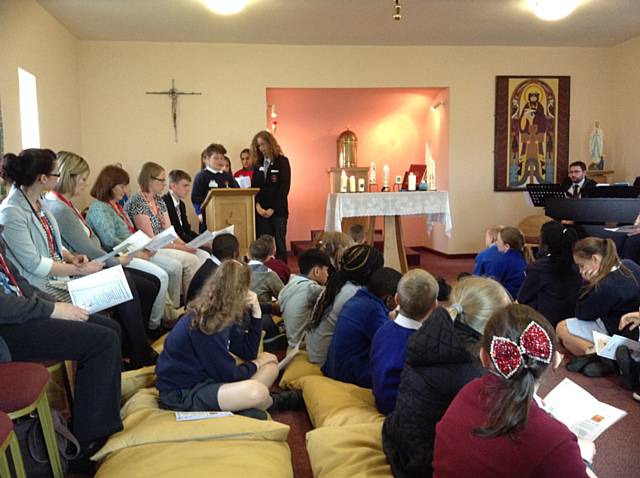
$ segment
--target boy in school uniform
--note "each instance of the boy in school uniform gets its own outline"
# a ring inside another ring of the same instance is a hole
[[[288,283],[291,273],[291,271],[287,264],[280,260],[275,258],[276,250],[276,245],[275,238],[270,235],[266,234],[260,237],[270,246],[269,257],[264,263],[267,267],[274,271],[285,285]]]
[[[191,197],[192,203],[200,223],[199,228],[199,232],[204,232],[207,228],[205,211],[200,208],[206,198],[209,191],[214,188],[239,188],[238,184],[231,174],[225,170],[227,164],[225,159],[226,149],[223,145],[213,143],[206,148],[202,154],[202,159],[205,166],[195,177]]]
[[[186,298],[187,303],[194,299],[207,280],[214,274],[218,267],[224,260],[239,258],[239,243],[237,238],[231,234],[226,233],[218,235],[212,240],[211,247],[211,255],[200,267],[196,272],[190,284]]]
[[[406,273],[398,283],[395,300],[399,307],[397,316],[394,321],[389,321],[380,327],[373,338],[370,355],[370,362],[372,385],[373,392],[378,410],[386,415],[394,410],[401,373],[404,365],[408,338],[421,326],[437,306],[437,298],[439,289],[438,282],[430,273],[420,269],[415,269]]]
[[[188,219],[184,200],[185,200],[191,186],[191,176],[186,172],[182,170],[171,170],[168,175],[169,183],[169,190],[163,197],[171,223],[179,237],[186,243],[196,238],[198,234],[192,230]]]
[[[285,326],[287,340],[289,347],[294,347],[302,340],[303,334],[310,322],[312,310],[328,279],[331,262],[329,256],[320,249],[312,248],[301,253],[298,259],[300,274],[291,276],[290,281],[280,292],[278,297],[281,313]]]

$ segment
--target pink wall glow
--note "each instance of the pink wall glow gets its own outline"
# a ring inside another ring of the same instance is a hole
[[[347,128],[355,132],[358,138],[358,167],[368,167],[374,160],[378,171],[378,183],[382,183],[382,165],[389,164],[392,182],[395,175],[402,175],[412,163],[425,163],[425,141],[430,140],[438,153],[446,151],[448,157],[448,121],[439,129],[447,132],[445,144],[436,137],[434,141],[435,128],[428,126],[429,108],[436,96],[444,90],[440,88],[318,88],[268,88],[267,103],[276,105],[278,115],[277,138],[292,166],[292,184],[289,199],[290,214],[287,240],[308,240],[310,229],[324,229],[326,200],[329,192],[328,169],[337,166],[336,142],[338,135]],[[425,218],[416,217],[403,219],[404,240],[406,245],[424,245],[426,236]],[[439,180],[446,181],[438,171]]]

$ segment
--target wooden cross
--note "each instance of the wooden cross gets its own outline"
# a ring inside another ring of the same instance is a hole
[[[174,138],[176,143],[178,142],[177,119],[177,107],[178,99],[179,95],[203,95],[199,92],[182,92],[176,89],[175,85],[175,81],[176,80],[172,79],[172,87],[167,91],[150,92],[146,92],[146,94],[151,95],[168,95],[171,100],[171,110],[172,120],[174,131]]]

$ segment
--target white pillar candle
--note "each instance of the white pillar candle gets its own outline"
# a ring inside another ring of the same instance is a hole
[[[344,193],[347,192],[347,188],[348,178],[345,170],[342,170],[341,176],[340,179],[340,192]]]
[[[365,179],[363,178],[359,178],[358,181],[358,192],[365,192]]]
[[[408,190],[411,191],[415,191],[416,189],[416,175],[412,173],[409,173],[408,180]]]
[[[352,192],[356,192],[356,180],[355,176],[350,176],[349,179],[349,192],[354,193]]]
[[[372,162],[371,165],[369,172],[369,184],[376,184],[376,167],[375,162]]]
[[[389,171],[389,166],[385,164],[383,167],[383,187],[388,188],[389,186],[389,175],[390,169]]]

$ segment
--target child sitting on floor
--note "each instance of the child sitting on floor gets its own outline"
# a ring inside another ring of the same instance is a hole
[[[497,225],[493,225],[486,230],[485,235],[485,244],[486,248],[477,254],[475,261],[475,266],[473,271],[473,275],[483,276],[486,275],[485,270],[488,264],[492,263],[500,257],[500,252],[497,247],[497,241],[499,232],[505,226]]]
[[[251,243],[249,250],[249,260],[248,264],[252,272],[253,278],[252,290],[257,294],[260,303],[271,303],[273,298],[277,298],[284,285],[282,281],[275,272],[266,266],[265,263],[270,257],[270,247],[268,239],[261,237]]]
[[[278,375],[277,358],[269,353],[258,354],[262,328],[260,307],[255,293],[250,291],[251,274],[250,267],[235,260],[227,260],[219,266],[214,276],[210,278],[194,301],[189,304],[187,312],[169,334],[157,364],[157,387],[160,393],[160,403],[164,408],[183,411],[236,411],[254,408],[265,410],[274,404],[268,390]],[[246,361],[237,366],[232,353]],[[240,325],[249,314],[246,330]]]
[[[482,275],[493,278],[502,284],[509,293],[515,298],[525,278],[525,270],[527,263],[524,256],[524,236],[520,230],[514,227],[508,226],[499,230],[496,246],[500,254],[490,261],[485,261]]]
[[[588,463],[592,460],[595,450],[592,442],[581,442],[582,454],[576,436],[564,425],[545,412],[533,397],[542,377],[552,363],[556,348],[554,329],[547,320],[528,306],[514,303],[498,310],[485,326],[480,353],[481,364],[490,372],[466,385],[457,395],[436,427],[433,467],[435,477],[547,477],[584,478],[588,476],[583,456]]]
[[[378,329],[389,321],[389,311],[395,309],[396,305],[394,298],[402,274],[394,269],[385,267],[371,274],[366,287],[361,289],[343,306],[338,318],[335,330],[327,356],[327,360],[322,368],[323,373],[330,378],[368,388],[372,388],[371,373],[369,362],[369,357],[372,340]]]
[[[406,273],[399,282],[395,299],[399,306],[399,311],[395,320],[387,322],[379,328],[372,341],[370,356],[370,364],[373,392],[378,410],[386,415],[394,411],[401,372],[405,362],[405,357],[408,339],[421,325],[429,316],[437,306],[438,284],[435,278],[429,273],[420,269],[415,269]]]
[[[265,234],[259,237],[260,239],[265,241],[269,246],[269,258],[263,263],[269,268],[274,271],[285,285],[288,283],[291,273],[290,269],[286,263],[280,260],[275,258],[277,248],[275,238],[271,235]]]
[[[300,271],[300,275],[292,275],[289,282],[281,291],[278,297],[281,313],[285,326],[288,347],[295,347],[302,339],[311,318],[311,314],[318,297],[323,290],[328,278],[328,269],[331,263],[329,257],[319,249],[314,248],[303,251],[298,258],[298,263]]]
[[[640,364],[632,356],[631,350],[626,345],[621,345],[616,349],[615,354],[617,364],[621,373],[620,383],[623,388],[630,390],[635,390],[639,388],[640,370]],[[630,330],[637,329],[640,325],[640,312],[631,312],[626,314],[620,319],[619,330]],[[633,392],[633,398],[640,402],[640,394]]]

